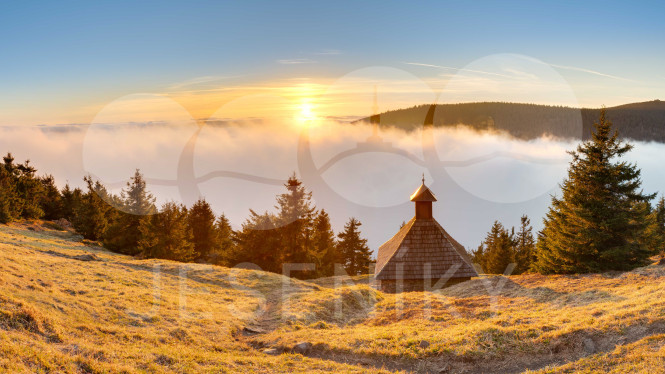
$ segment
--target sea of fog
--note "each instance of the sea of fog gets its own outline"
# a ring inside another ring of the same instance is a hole
[[[529,216],[535,229],[540,229],[552,195],[558,193],[558,184],[565,178],[570,156],[565,152],[575,148],[579,142],[554,139],[545,137],[529,141],[518,140],[499,133],[478,133],[463,127],[407,132],[383,129],[377,132],[370,126],[327,121],[295,124],[254,120],[239,121],[218,121],[201,127],[195,123],[133,123],[0,128],[0,151],[13,153],[19,162],[28,158],[41,174],[53,174],[60,185],[82,186],[82,177],[88,173],[118,193],[136,169],[141,169],[159,203],[171,200],[189,205],[199,197],[204,197],[218,214],[224,213],[238,229],[251,209],[258,212],[274,211],[275,195],[285,192],[284,182],[294,171],[312,193],[314,205],[329,212],[335,230],[339,231],[350,216],[357,217],[362,223],[362,231],[374,251],[413,216],[413,206],[408,197],[420,185],[422,176],[439,199],[434,206],[434,216],[453,237],[470,249],[478,246],[495,219],[509,227],[517,225],[523,213]],[[641,167],[644,192],[665,192],[665,174],[661,172],[665,144],[633,142],[635,149],[625,158]]]

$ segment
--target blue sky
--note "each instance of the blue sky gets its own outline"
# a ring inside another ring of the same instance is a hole
[[[204,1],[102,2],[77,1],[49,2],[26,1],[0,4],[0,33],[4,36],[0,64],[0,125],[75,122],[88,123],[105,104],[119,97],[140,92],[165,93],[191,83],[235,87],[268,85],[277,86],[298,80],[324,85],[355,70],[372,66],[389,66],[407,71],[426,81],[441,73],[439,69],[404,63],[408,62],[462,68],[486,56],[503,53],[524,55],[553,65],[571,87],[581,105],[596,106],[665,98],[665,6],[656,2],[625,3],[611,2],[442,2],[354,2],[268,1],[208,2]],[[209,100],[211,107],[222,105],[227,98],[218,97]]]

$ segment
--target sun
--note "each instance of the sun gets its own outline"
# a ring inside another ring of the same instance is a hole
[[[306,120],[310,120],[315,118],[315,115],[313,111],[314,106],[310,103],[305,103],[301,104],[301,117]]]
[[[301,103],[299,107],[300,110],[298,114],[298,118],[302,123],[306,123],[308,124],[315,120],[317,116],[314,110],[315,106],[310,102],[306,101]]]

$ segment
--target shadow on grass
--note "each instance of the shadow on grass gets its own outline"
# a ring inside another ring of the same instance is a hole
[[[446,296],[461,297],[490,297],[513,298],[528,298],[539,303],[546,303],[558,305],[584,306],[600,302],[617,302],[625,299],[625,298],[604,290],[598,290],[572,291],[568,292],[555,290],[549,287],[542,286],[530,287],[526,287],[518,283],[507,277],[501,276],[492,276],[472,280],[455,285],[441,291],[442,295]]]

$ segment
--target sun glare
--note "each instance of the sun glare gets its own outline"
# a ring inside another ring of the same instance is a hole
[[[299,118],[303,123],[309,123],[315,119],[316,119],[316,114],[314,111],[314,105],[308,102],[305,102],[300,105],[300,109]]]

